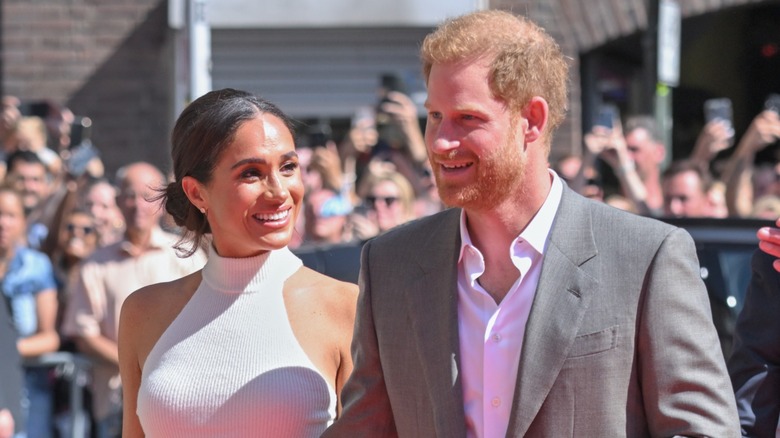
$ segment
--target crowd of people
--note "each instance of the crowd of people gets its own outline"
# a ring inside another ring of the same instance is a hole
[[[91,361],[91,405],[86,409],[94,415],[96,433],[100,436],[118,436],[121,426],[121,388],[118,369],[117,332],[120,310],[125,298],[135,290],[152,283],[172,280],[201,268],[206,257],[185,260],[178,257],[173,247],[180,238],[173,229],[164,230],[163,214],[154,198],[157,190],[166,182],[166,177],[156,166],[145,162],[129,163],[118,170],[114,178],[106,175],[98,150],[78,128],[85,128],[69,109],[50,103],[36,103],[33,110],[12,96],[3,99],[0,133],[2,140],[3,183],[0,187],[0,282],[3,299],[0,309],[8,314],[12,332],[17,334],[16,349],[24,366],[24,379],[19,399],[6,412],[12,414],[17,431],[30,438],[68,435],[71,427],[69,414],[83,406],[70,406],[66,386],[58,384],[57,368],[39,359],[44,355],[60,351],[82,354]],[[0,380],[11,379],[4,374]]]
[[[780,163],[755,165],[756,154],[780,139],[780,115],[770,108],[757,115],[738,142],[722,120],[706,123],[689,157],[664,166],[666,150],[652,117],[638,115],[587,131],[581,153],[548,161],[553,133],[564,117],[566,67],[552,40],[532,23],[495,11],[469,15],[439,28],[422,46],[427,92],[425,127],[411,98],[397,89],[381,88],[376,104],[358,110],[343,138],[332,138],[327,126],[301,126],[269,102],[237,90],[217,90],[197,99],[181,113],[172,137],[173,168],[170,176],[146,162],[129,163],[109,177],[93,144],[74,128],[82,122],[68,109],[50,102],[31,110],[15,96],[3,97],[0,121],[0,290],[0,342],[15,332],[13,353],[0,362],[0,436],[49,437],[55,433],[59,402],[53,372],[35,359],[56,351],[78,352],[93,361],[90,391],[96,436],[191,436],[226,429],[242,433],[259,428],[288,436],[317,436],[338,417],[328,436],[460,435],[461,425],[481,436],[502,436],[508,431],[559,436],[694,432],[726,437],[737,418],[724,364],[712,325],[690,238],[641,216],[780,218]],[[293,252],[301,247],[366,243],[361,268],[361,294],[355,315],[357,288],[303,268]],[[525,67],[544,71],[538,84],[511,71],[522,62],[504,53],[520,48],[538,61]],[[555,418],[579,397],[582,407],[562,426]],[[616,229],[642,243],[630,248],[611,238]],[[484,338],[514,345],[508,352],[493,351]],[[23,374],[14,378],[8,363],[24,362]],[[609,297],[596,303],[587,293],[596,288]],[[666,329],[685,319],[689,333]],[[606,221],[615,228],[599,231],[590,221]],[[616,177],[616,187],[605,186],[606,172]],[[706,414],[688,412],[685,406],[706,407]],[[280,381],[297,383],[292,390],[277,386]],[[503,389],[486,375],[501,376]],[[588,262],[598,254],[604,260],[597,266]],[[621,267],[622,277],[604,271]],[[230,402],[242,390],[242,404]],[[607,384],[594,374],[613,376]],[[214,368],[230,370],[214,378]]]
[[[662,141],[654,120],[648,116],[631,116],[623,123],[616,119],[612,127],[596,125],[584,136],[583,155],[563,158],[554,166],[562,177],[570,181],[570,185],[584,195],[638,214],[657,217],[749,217],[771,219],[780,217],[780,160],[756,163],[756,154],[780,140],[780,117],[776,109],[768,108],[757,114],[732,151],[734,133],[728,120],[717,119],[707,122],[698,137],[689,157],[672,161],[664,168],[667,149]],[[602,173],[599,169],[604,169],[616,177],[619,183],[616,190],[605,190],[600,184]]]

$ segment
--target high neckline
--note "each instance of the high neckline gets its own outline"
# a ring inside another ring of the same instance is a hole
[[[284,281],[288,278],[302,266],[301,260],[290,251],[287,247],[277,250],[270,251],[253,257],[237,258],[221,257],[211,245],[210,247],[207,262],[202,271],[203,280],[216,290],[228,293],[243,293],[260,291],[263,284],[273,281]]]

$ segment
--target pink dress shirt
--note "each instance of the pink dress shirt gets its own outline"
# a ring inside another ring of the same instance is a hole
[[[535,294],[550,230],[561,199],[562,183],[554,172],[550,171],[552,182],[551,190],[541,208],[519,236],[513,241],[508,254],[521,274],[499,305],[479,284],[478,280],[485,270],[484,256],[473,244],[467,230],[465,212],[461,214],[460,230],[462,243],[458,265],[458,310],[461,375],[468,437],[491,438],[505,436],[510,417],[525,329]]]

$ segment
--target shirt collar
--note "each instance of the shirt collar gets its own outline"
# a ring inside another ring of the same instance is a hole
[[[552,181],[551,188],[542,206],[522,232],[513,242],[510,252],[514,253],[516,247],[520,240],[527,242],[534,250],[540,254],[544,254],[547,245],[547,241],[562,197],[563,186],[559,176],[552,169],[548,169]],[[465,211],[461,210],[460,227],[461,247],[458,262],[462,262],[466,251],[473,251],[480,252],[472,243],[466,224],[466,218]],[[474,248],[470,250],[467,248]]]
[[[141,253],[151,250],[156,250],[164,248],[171,245],[171,241],[166,235],[166,233],[158,226],[156,226],[152,229],[148,245]],[[119,245],[119,249],[124,253],[130,255],[138,254],[138,250],[124,235]]]

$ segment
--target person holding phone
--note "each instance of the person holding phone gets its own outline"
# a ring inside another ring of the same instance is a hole
[[[768,146],[780,140],[780,115],[771,98],[766,101],[765,107],[753,120],[739,141],[733,153],[729,158],[724,168],[721,178],[726,184],[726,203],[730,216],[745,217],[750,216],[754,205],[754,188],[752,182],[752,176],[756,154]]]
[[[665,148],[657,132],[657,125],[651,116],[632,116],[627,119],[624,128],[621,124],[619,113],[615,110],[602,111],[598,122],[584,138],[586,149],[584,163],[593,163],[596,157],[600,158],[609,165],[620,183],[622,193],[633,205],[633,211],[646,216],[660,216],[663,212],[663,194],[661,184],[661,166],[665,157]],[[610,114],[614,118],[610,124],[609,120]]]
[[[733,127],[732,114],[732,108],[730,99],[723,98],[705,100],[704,106],[705,124],[697,138],[689,158],[693,162],[702,168],[709,169],[712,161],[719,153],[727,149],[733,145],[735,132]]]

